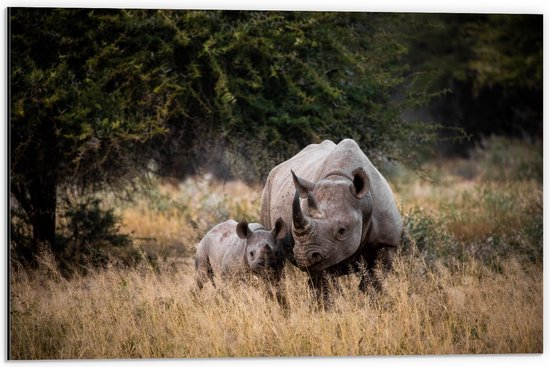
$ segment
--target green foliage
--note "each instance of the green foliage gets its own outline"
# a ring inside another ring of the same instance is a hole
[[[132,237],[127,234],[120,233],[120,218],[114,214],[113,209],[103,209],[99,199],[90,197],[81,199],[77,203],[71,204],[60,211],[56,240],[65,251],[57,255],[60,263],[67,273],[75,270],[85,271],[90,267],[104,266],[113,261],[118,261],[128,264],[133,264],[141,259],[141,254],[133,245]]]
[[[109,253],[113,251],[113,247],[127,248],[132,244],[131,239],[128,235],[119,233],[119,218],[114,215],[113,209],[102,210],[100,206],[100,200],[95,198],[90,198],[72,206],[62,213],[60,223],[58,243],[63,241],[65,250],[63,261],[74,264],[97,265],[106,263],[109,258]]]
[[[542,71],[543,15],[469,14],[418,14],[411,16],[412,30],[406,37],[409,50],[407,61],[411,66],[411,70],[418,79],[417,89],[426,90],[444,90],[444,94],[435,95],[422,113],[446,126],[461,127],[478,142],[480,137],[494,134],[542,137]],[[451,147],[446,144],[443,148],[448,151]]]
[[[444,221],[436,218],[421,207],[413,207],[403,216],[404,222],[404,232],[400,251],[407,253],[415,253],[429,263],[433,263],[437,260],[446,261],[454,261],[466,257],[464,249],[456,239],[448,232]]]
[[[14,8],[9,10],[10,30],[10,66],[11,191],[27,215],[33,228],[34,242],[48,242],[57,254],[64,248],[56,246],[54,234],[58,188],[77,187],[84,193],[107,187],[114,188],[151,169],[160,175],[185,176],[208,164],[219,165],[222,159],[211,154],[214,150],[231,159],[227,164],[235,174],[250,181],[261,181],[275,164],[293,155],[306,145],[328,139],[354,138],[375,161],[386,157],[412,163],[431,149],[439,127],[423,122],[404,122],[402,114],[405,108],[425,103],[429,95],[423,90],[406,91],[415,81],[406,62],[407,49],[402,35],[408,31],[411,17],[397,14],[359,13],[71,9],[42,9]]]
[[[472,81],[473,91],[478,91],[483,88],[500,87],[511,90],[515,88],[540,89],[542,85],[542,17],[538,15],[472,14],[418,14],[411,17],[411,26],[414,32],[406,36],[410,50],[408,58],[415,71],[429,77],[424,81],[433,83],[439,88],[448,88],[452,79],[463,82]]]
[[[152,36],[147,30],[155,27],[154,19],[149,20],[144,16],[137,18],[123,11],[76,10],[70,9],[12,9],[10,13],[11,29],[11,110],[10,121],[13,148],[12,161],[12,182],[16,185],[25,185],[33,173],[54,177],[61,183],[74,183],[84,186],[98,186],[104,183],[113,183],[117,178],[134,175],[136,166],[140,167],[148,157],[142,154],[143,143],[166,131],[164,125],[171,112],[176,86],[170,85],[172,78],[157,60],[167,57],[160,35]],[[48,170],[42,171],[32,163],[36,160]],[[40,135],[44,131],[50,131],[48,136]]]
[[[517,88],[538,89],[542,88],[543,54],[542,41],[542,24],[540,16],[526,15],[522,16],[512,15],[488,15],[486,20],[465,25],[465,31],[472,45],[473,56],[466,66],[475,72],[475,80],[474,87],[478,89],[486,86],[491,87],[498,85],[510,88]]]
[[[418,75],[419,85],[425,88],[439,90],[445,88],[447,93],[452,92],[450,80],[466,80],[471,73],[467,69],[467,63],[471,54],[469,41],[464,37],[462,29],[465,24],[484,17],[481,15],[448,14],[417,14],[411,18],[412,32],[404,35],[409,49],[407,57],[413,71]]]
[[[426,204],[430,210],[415,206],[403,214],[405,231],[403,242],[403,250],[407,252],[415,251],[426,260],[443,259],[460,259],[467,255],[493,265],[498,265],[501,260],[512,257],[536,263],[542,262],[543,254],[543,203],[542,180],[542,147],[538,144],[530,144],[520,140],[501,137],[492,137],[484,140],[482,145],[473,150],[470,159],[449,161],[437,174],[440,187],[431,186],[429,189],[431,197]],[[401,194],[409,188],[414,186],[414,182],[405,181],[412,176],[411,172],[400,172],[401,176],[395,175],[395,180],[401,188]],[[452,185],[458,174],[465,174],[468,180],[460,179],[463,186],[449,192],[441,188],[447,185]],[[404,200],[415,200],[413,196]]]
[[[396,15],[357,13],[241,12],[167,12],[161,12],[175,33],[173,41],[174,68],[179,71],[183,87],[179,101],[185,114],[183,127],[188,135],[182,138],[182,124],[170,124],[171,133],[166,139],[171,143],[160,146],[163,156],[176,157],[158,163],[169,174],[174,174],[174,165],[184,174],[205,163],[214,146],[222,146],[234,172],[251,181],[263,180],[272,166],[294,154],[308,144],[330,139],[338,141],[346,137],[353,138],[376,159],[386,156],[410,162],[430,146],[422,143],[433,140],[436,128],[423,122],[404,123],[401,113],[405,107],[418,102],[422,95],[403,93],[402,99],[393,98],[408,86],[408,67],[404,60],[407,50],[400,38],[402,29],[392,25],[399,20],[406,29],[407,19]],[[192,161],[191,167],[181,167],[171,160]]]

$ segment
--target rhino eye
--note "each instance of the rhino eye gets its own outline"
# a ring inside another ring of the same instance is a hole
[[[346,229],[343,227],[342,227],[338,229],[337,233],[338,237],[341,237],[345,236],[346,232]]]
[[[252,251],[249,252],[250,257],[253,257],[254,256],[254,252]]]

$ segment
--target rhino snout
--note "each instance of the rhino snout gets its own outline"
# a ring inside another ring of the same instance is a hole
[[[272,248],[266,243],[259,249],[255,252],[257,256],[254,260],[254,263],[250,266],[256,271],[262,271],[262,269],[270,268],[274,269],[279,267],[279,265],[283,262],[284,258],[281,252],[277,250]]]
[[[322,251],[315,247],[310,247],[305,249],[295,246],[293,252],[294,252],[294,256],[298,266],[301,270],[305,270],[307,268],[312,268],[319,264],[323,261],[325,257]]]

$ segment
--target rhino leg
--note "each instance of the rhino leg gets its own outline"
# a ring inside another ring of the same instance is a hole
[[[286,295],[286,289],[283,282],[284,269],[277,269],[264,275],[263,279],[266,286],[267,294],[271,299],[275,299],[280,306],[286,313],[289,309],[288,301]]]
[[[310,280],[309,284],[315,295],[316,300],[318,305],[327,310],[331,308],[332,304],[332,300],[330,296],[331,280],[331,276],[326,272],[322,272],[318,274],[310,274]]]
[[[278,303],[283,310],[287,316],[290,309],[290,307],[286,296],[286,292],[279,286],[277,286],[275,290],[275,296],[277,300]]]
[[[370,289],[374,290],[375,293],[378,293],[381,289],[381,283],[373,268],[368,268],[360,277],[359,290],[365,294]]]
[[[371,251],[367,252],[362,259],[362,263],[360,266],[361,272],[359,288],[365,294],[370,288],[376,293],[380,292],[382,289],[383,276],[391,269],[394,250],[396,249],[392,246],[380,245]]]
[[[288,312],[290,308],[286,295],[286,290],[282,282],[278,281],[272,284],[268,284],[268,289],[267,289],[269,297],[276,300],[279,305],[288,317]]]
[[[198,288],[201,289],[206,281],[209,278],[215,289],[214,275],[212,267],[209,260],[208,256],[203,257],[195,257],[195,267],[197,271],[196,283]]]

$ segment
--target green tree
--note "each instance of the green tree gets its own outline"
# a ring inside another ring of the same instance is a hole
[[[428,81],[433,89],[444,89],[450,93],[432,100],[427,111],[433,118],[448,126],[460,126],[475,137],[493,134],[498,134],[542,136],[542,68],[543,24],[541,15],[479,14],[417,14],[412,21],[414,31],[407,35],[408,54],[407,61],[415,72],[430,71]]]
[[[465,23],[465,34],[472,44],[472,56],[466,66],[475,74],[474,87],[478,89],[486,87],[491,88],[498,85],[507,88],[520,88],[542,90],[543,58],[543,42],[542,15],[496,15],[488,15],[484,21]]]
[[[69,186],[83,190],[115,187],[151,168],[162,174],[190,173],[205,164],[205,158],[217,147],[235,158],[232,169],[251,179],[262,180],[273,165],[294,154],[305,145],[328,138],[336,140],[346,137],[355,138],[371,156],[413,161],[418,152],[429,147],[437,129],[426,123],[404,123],[402,110],[425,100],[423,93],[414,93],[407,88],[414,80],[404,60],[407,50],[400,36],[410,17],[390,14],[140,10],[36,9],[10,9],[10,65],[11,193],[25,213],[33,230],[31,245],[19,249],[30,262],[40,243],[48,244],[57,255],[64,250],[55,240],[57,198],[61,188]]]
[[[168,56],[164,54],[162,34],[147,32],[156,27],[155,18],[136,17],[130,12],[57,9],[10,9],[10,67],[11,192],[25,213],[33,230],[33,240],[28,248],[19,249],[26,260],[31,262],[39,244],[50,246],[55,254],[64,250],[55,245],[55,227],[58,190],[65,184],[84,189],[96,189],[106,184],[112,185],[136,174],[138,168],[144,167],[150,158],[143,150],[147,141],[165,131],[164,123],[173,113],[172,108],[177,108],[172,100],[177,88],[170,85],[171,75],[157,60]]]
[[[241,12],[169,12],[164,14],[175,31],[174,41],[175,67],[180,70],[186,89],[187,98],[183,103],[186,114],[185,122],[174,121],[163,155],[179,162],[203,162],[212,152],[211,145],[221,146],[234,157],[233,167],[240,162],[240,176],[253,180],[264,179],[271,167],[294,154],[306,145],[328,139],[354,138],[375,158],[390,157],[411,162],[428,146],[425,142],[436,137],[433,125],[419,122],[405,123],[402,117],[403,109],[425,100],[425,93],[408,93],[408,86],[415,81],[404,61],[407,51],[401,34],[411,18],[401,15],[359,13]],[[163,161],[168,173],[175,174],[168,161]],[[187,174],[186,167],[178,167],[179,171]],[[201,140],[200,146],[192,143]],[[186,138],[179,135],[184,130]]]

